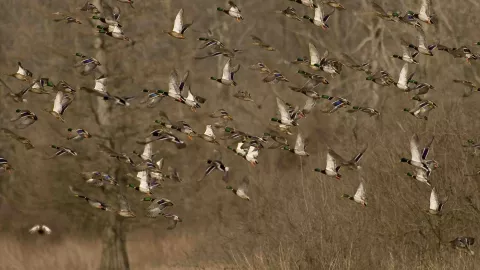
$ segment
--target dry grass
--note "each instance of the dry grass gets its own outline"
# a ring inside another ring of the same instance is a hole
[[[130,269],[391,269],[426,270],[475,269],[480,259],[454,250],[444,244],[455,237],[465,235],[476,237],[480,228],[479,179],[462,176],[478,167],[478,159],[468,155],[461,146],[468,138],[478,139],[478,95],[462,99],[463,88],[450,82],[454,79],[476,80],[479,63],[468,64],[436,50],[434,57],[419,56],[416,78],[436,86],[427,97],[439,105],[427,122],[415,119],[401,110],[414,105],[409,94],[398,93],[395,88],[379,88],[365,80],[365,75],[345,68],[342,74],[317,91],[344,97],[359,105],[375,107],[383,114],[377,118],[340,112],[328,116],[315,109],[300,125],[299,129],[309,142],[310,157],[302,158],[276,150],[262,151],[256,169],[219,146],[225,163],[231,167],[233,185],[239,183],[245,174],[251,177],[250,202],[242,201],[225,188],[218,175],[199,183],[197,174],[216,147],[196,139],[181,151],[169,144],[159,143],[154,147],[170,166],[176,166],[184,180],[181,184],[168,182],[157,193],[172,200],[176,205],[170,210],[184,219],[174,231],[166,231],[167,221],[145,219],[140,194],[120,187],[131,203],[138,218],[124,221]],[[271,12],[292,5],[301,14],[311,12],[297,4],[286,1],[237,1],[244,13],[245,22],[239,23],[214,9],[227,4],[222,1],[136,1],[134,10],[122,5],[121,21],[127,34],[138,42],[133,47],[105,38],[110,91],[120,95],[138,94],[143,89],[166,88],[169,73],[174,67],[181,73],[190,69],[192,90],[208,100],[196,114],[183,105],[165,100],[155,109],[146,109],[135,103],[129,108],[112,108],[112,124],[102,127],[95,124],[94,111],[96,99],[79,92],[75,101],[65,114],[66,124],[60,123],[40,110],[50,106],[53,96],[27,95],[27,104],[16,104],[4,99],[0,100],[1,127],[12,128],[8,120],[17,108],[27,108],[37,113],[39,121],[19,134],[31,139],[36,148],[27,153],[22,146],[1,139],[0,155],[8,159],[17,170],[12,176],[0,175],[0,269],[96,269],[100,264],[102,232],[107,223],[107,213],[97,211],[68,194],[68,184],[79,186],[93,197],[113,203],[114,193],[85,186],[73,172],[119,169],[122,175],[128,168],[106,160],[96,152],[96,143],[103,143],[99,138],[74,144],[65,140],[66,129],[82,127],[95,134],[105,132],[112,135],[115,149],[127,153],[142,148],[134,142],[146,134],[159,109],[166,111],[172,120],[184,120],[200,133],[211,120],[207,114],[224,106],[235,118],[234,126],[246,132],[262,134],[274,114],[276,95],[294,104],[303,105],[306,97],[288,90],[286,84],[268,85],[261,82],[262,77],[246,67],[260,61],[279,70],[296,85],[303,83],[303,78],[296,74],[298,68],[284,62],[308,54],[308,42],[315,43],[321,52],[326,48],[334,58],[345,52],[360,60],[371,60],[374,69],[386,69],[396,78],[403,64],[389,55],[401,52],[398,38],[416,41],[414,29],[405,25],[382,22],[368,15],[366,1],[343,0],[348,10],[335,13],[329,21],[330,29],[326,31],[279,16]],[[73,67],[75,52],[93,55],[90,25],[85,14],[75,11],[79,1],[43,1],[41,5],[25,0],[4,0],[0,5],[3,12],[0,21],[0,74],[9,74],[16,70],[16,62],[20,61],[35,74],[51,78],[54,82],[64,79],[75,87],[93,86],[93,76],[82,77]],[[440,41],[449,46],[468,45],[477,40],[478,7],[444,0],[436,0],[439,25],[425,27],[428,42]],[[243,66],[236,76],[240,89],[248,90],[262,106],[261,110],[232,97],[233,90],[218,86],[208,78],[220,74],[225,58],[195,61],[197,38],[208,29],[231,47],[246,49],[233,60]],[[399,162],[400,157],[409,155],[409,139],[415,131],[423,142],[435,135],[431,157],[440,162],[440,167],[432,175],[432,182],[442,196],[450,196],[441,217],[433,217],[425,213],[431,190],[405,175],[411,168]],[[341,182],[311,172],[315,167],[324,167],[327,145],[347,158],[368,144],[361,172],[345,171]],[[176,11],[185,8],[185,22],[195,21],[185,40],[174,40],[160,32],[171,27]],[[72,147],[81,154],[76,158],[42,160],[51,143]],[[341,194],[353,192],[362,178],[365,183],[369,204],[366,209],[340,198]],[[56,11],[72,12],[86,22],[81,25],[54,23],[50,14]],[[27,235],[26,230],[35,223],[46,223],[55,231],[52,237],[39,238]],[[418,9],[420,0],[377,1],[396,10]],[[249,34],[255,34],[278,48],[278,52],[266,52],[250,44]],[[16,92],[26,85],[3,75],[2,79]],[[122,185],[129,180],[120,178]]]

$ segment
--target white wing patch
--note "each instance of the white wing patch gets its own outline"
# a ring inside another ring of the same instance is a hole
[[[178,12],[174,22],[173,31],[179,34],[182,32],[183,26],[183,9],[179,9],[181,10]]]
[[[411,139],[410,142],[410,149],[412,157],[411,160],[418,162],[421,162],[421,157],[420,153],[418,149],[418,136],[415,134],[414,134]]]
[[[309,43],[309,47],[310,61],[310,65],[320,64],[320,60],[317,48],[311,43]]]
[[[231,62],[230,58],[229,58],[225,65],[223,69],[222,78],[224,80],[229,80],[231,79],[230,68],[230,60]]]
[[[58,91],[56,95],[56,97],[54,101],[53,111],[59,114],[62,112],[62,102],[64,95],[65,94],[61,91]]]
[[[211,125],[207,125],[204,134],[205,135],[209,137],[215,138],[215,136],[212,129]]]

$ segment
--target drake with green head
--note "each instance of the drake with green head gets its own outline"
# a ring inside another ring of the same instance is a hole
[[[327,154],[326,166],[325,169],[317,168],[314,169],[315,172],[319,172],[326,175],[330,177],[334,177],[340,181],[341,175],[338,173],[339,167],[336,166],[336,161],[335,157],[338,157],[338,153],[337,155],[333,150],[329,148]]]
[[[296,134],[298,135],[297,136],[294,148],[293,149],[289,146],[287,145],[283,147],[283,150],[286,150],[291,152],[299,156],[309,156],[309,152],[308,154],[305,150],[305,142],[300,132]]]
[[[247,194],[248,190],[249,181],[248,177],[245,177],[243,180],[241,185],[236,189],[235,189],[231,186],[227,186],[226,189],[230,190],[236,195],[242,199],[249,201],[251,200]]]
[[[226,63],[223,69],[222,78],[210,77],[210,79],[218,82],[224,85],[231,86],[231,85],[236,86],[237,84],[234,80],[234,75],[240,68],[240,64],[236,64],[238,65],[232,67],[230,66],[231,58],[229,58]]]
[[[354,196],[352,196],[347,194],[343,194],[342,197],[353,201],[366,207],[367,205],[366,198],[366,194],[365,189],[363,183],[360,183],[358,187]]]
[[[331,15],[334,13],[335,9],[333,9],[331,13],[325,15],[323,12],[321,5],[318,5],[314,8],[315,12],[314,16],[313,18],[308,16],[309,15],[304,15],[303,18],[308,20],[311,23],[317,26],[319,26],[324,30],[326,30],[330,27],[326,24]]]

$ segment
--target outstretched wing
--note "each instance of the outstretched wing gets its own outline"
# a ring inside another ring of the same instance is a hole
[[[421,156],[418,148],[419,142],[418,142],[419,140],[417,134],[413,134],[413,135],[410,141],[410,149],[412,157],[411,159],[414,161],[421,162]]]
[[[176,16],[174,23],[173,30],[173,31],[177,33],[182,33],[183,27],[183,9],[184,8],[180,9]]]

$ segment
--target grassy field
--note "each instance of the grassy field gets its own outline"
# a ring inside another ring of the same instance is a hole
[[[94,47],[95,37],[89,19],[90,13],[79,11],[83,1],[51,0],[38,3],[25,0],[3,0],[0,4],[0,75],[10,88],[16,92],[28,85],[5,75],[16,72],[18,60],[36,76],[48,77],[54,82],[65,80],[78,90],[82,86],[93,87],[95,75],[83,76],[73,66],[76,52],[94,56],[104,51],[103,68],[109,79],[107,89],[117,95],[141,95],[143,89],[167,89],[169,72],[174,68],[181,74],[189,69],[192,92],[208,99],[196,112],[167,98],[154,108],[147,108],[134,99],[130,107],[112,106],[101,112],[96,98],[80,90],[64,115],[65,123],[60,122],[41,109],[51,108],[54,95],[26,94],[28,102],[20,104],[5,98],[0,99],[0,125],[30,139],[36,149],[26,151],[22,145],[5,138],[0,139],[0,156],[6,158],[16,170],[12,174],[0,174],[0,269],[98,269],[108,249],[127,250],[128,264],[110,269],[365,269],[419,270],[476,269],[480,259],[451,248],[447,242],[459,236],[477,237],[480,226],[479,178],[463,176],[478,169],[478,160],[462,147],[468,139],[479,140],[479,94],[462,98],[464,86],[452,83],[453,78],[478,82],[478,62],[470,64],[434,49],[434,57],[418,55],[419,65],[410,65],[410,71],[415,71],[415,79],[436,86],[425,96],[439,105],[424,122],[403,111],[415,105],[411,95],[393,87],[380,87],[364,79],[366,74],[346,68],[335,79],[323,73],[331,84],[317,87],[318,93],[345,97],[355,105],[375,107],[382,115],[373,118],[361,113],[349,114],[342,110],[332,114],[321,113],[324,100],[300,123],[298,130],[307,140],[310,157],[299,157],[281,149],[262,150],[255,168],[228,150],[224,141],[217,146],[196,138],[191,142],[182,135],[188,146],[180,150],[165,142],[155,143],[154,148],[165,161],[165,165],[177,168],[184,182],[167,181],[154,194],[171,199],[175,205],[167,211],[183,218],[175,230],[166,230],[169,220],[145,218],[147,203],[141,202],[142,194],[124,186],[135,181],[126,177],[127,165],[110,160],[97,151],[97,143],[106,143],[100,137],[107,137],[116,151],[129,153],[143,149],[136,141],[147,135],[160,110],[166,112],[172,121],[185,120],[199,133],[215,121],[207,115],[220,108],[226,109],[234,118],[232,125],[245,132],[259,135],[266,131],[276,113],[276,96],[302,107],[307,97],[289,90],[288,85],[302,85],[305,79],[297,73],[299,67],[288,62],[308,54],[308,42],[315,44],[321,54],[328,48],[331,57],[340,58],[342,51],[361,61],[370,61],[373,70],[385,69],[397,80],[403,62],[390,56],[402,52],[400,37],[416,44],[416,30],[409,25],[383,21],[373,16],[367,1],[342,0],[346,11],[336,11],[329,20],[330,29],[326,30],[274,13],[292,5],[300,16],[314,11],[288,0],[236,1],[245,19],[241,23],[215,9],[228,6],[226,1],[158,1],[138,0],[131,9],[129,5],[110,0],[122,10],[120,21],[126,34],[136,41],[134,45],[105,36],[101,50]],[[473,43],[479,41],[478,30],[480,4],[474,1],[433,0],[438,24],[423,25],[429,45],[436,42],[453,47],[466,45],[477,51]],[[441,216],[427,215],[431,188],[407,176],[413,168],[400,162],[400,157],[410,157],[409,141],[413,133],[417,133],[423,145],[435,136],[430,156],[441,164],[430,178],[440,196],[449,198]],[[232,61],[242,66],[235,76],[238,86],[226,88],[208,78],[220,75],[226,58],[222,56],[200,60],[193,59],[202,53],[198,39],[209,30],[230,48],[243,49]],[[68,193],[68,185],[76,186],[93,198],[114,204],[117,189],[127,197],[137,217],[123,220],[111,218],[115,214],[95,209]],[[328,146],[344,157],[350,157],[368,145],[360,171],[342,170],[342,179],[338,180],[313,172],[314,168],[324,168]],[[219,172],[197,183],[215,149],[221,152],[224,163],[231,168],[230,184],[237,186],[248,174],[250,202],[242,200],[227,190]],[[76,172],[95,170],[115,172],[121,186],[104,190],[86,185]],[[291,82],[272,85],[261,82],[263,76],[247,67],[258,62],[281,71]],[[179,8],[184,8],[184,23],[193,22],[184,40],[173,39],[161,31],[170,30]],[[23,130],[16,130],[9,121],[17,109],[29,109],[39,116],[38,122]],[[379,1],[386,10],[419,11],[421,0]],[[340,198],[343,193],[353,194],[361,180],[366,186],[368,207]],[[125,246],[109,245],[107,231],[113,219],[120,226]],[[67,128],[84,128],[95,136],[81,142],[66,141]],[[80,154],[76,157],[63,156],[44,161],[45,155],[53,154],[52,144],[71,147]],[[82,25],[53,21],[55,11],[70,13],[81,20]],[[27,234],[33,224],[47,224],[54,233],[45,237]],[[261,108],[231,96],[238,90],[248,90]],[[278,50],[269,52],[251,44],[250,35],[256,35]],[[295,134],[288,137],[290,144],[295,144]],[[2,96],[9,91],[0,85]]]

